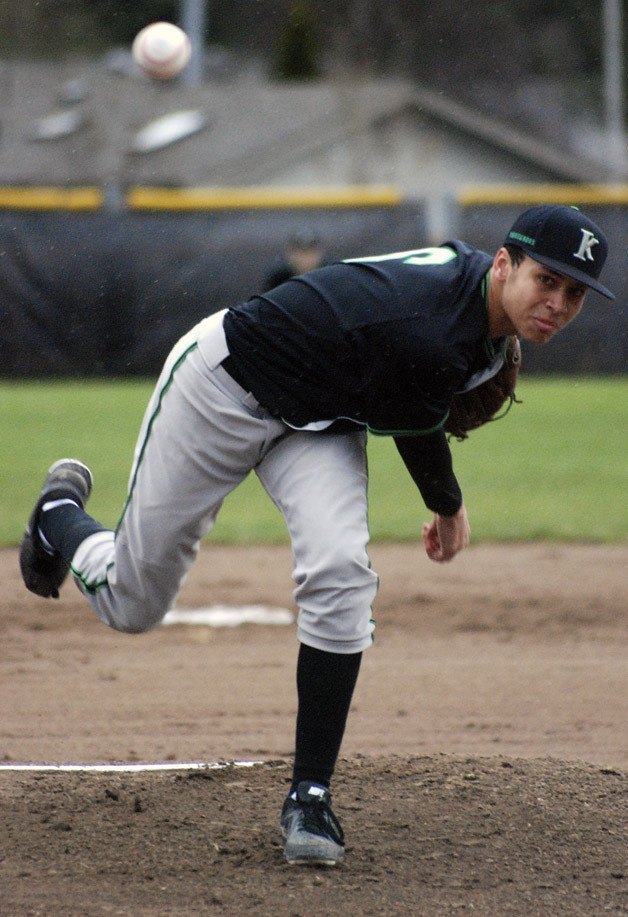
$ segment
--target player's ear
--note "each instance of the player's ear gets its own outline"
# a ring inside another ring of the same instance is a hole
[[[509,270],[513,267],[509,252],[505,247],[500,247],[494,257],[492,269],[492,276],[497,280],[503,282],[506,280]]]

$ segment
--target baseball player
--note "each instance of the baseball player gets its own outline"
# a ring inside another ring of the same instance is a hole
[[[288,863],[337,865],[344,857],[343,831],[331,808],[330,787],[363,651],[372,644],[374,625],[371,608],[379,581],[368,559],[366,434],[391,435],[433,518],[422,527],[425,552],[433,562],[448,562],[470,542],[467,515],[444,428],[455,393],[481,384],[501,366],[506,338],[514,334],[529,342],[546,343],[579,313],[588,287],[614,299],[598,279],[608,251],[603,231],[578,210],[561,206],[539,206],[522,213],[493,257],[456,240],[437,247],[345,261],[316,269],[202,321],[180,340],[168,357],[149,404],[139,433],[124,510],[115,532],[103,527],[83,510],[93,485],[89,469],[76,459],[62,459],[50,469],[27,526],[19,555],[25,586],[42,597],[56,597],[69,570],[101,620],[119,631],[140,632],[156,627],[173,604],[185,576],[226,495],[253,469],[286,520],[292,543],[298,612],[297,715],[292,787],[282,806],[280,821]]]

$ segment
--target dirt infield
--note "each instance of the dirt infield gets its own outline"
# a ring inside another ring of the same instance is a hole
[[[248,625],[234,628],[163,627],[142,637],[116,634],[99,623],[71,584],[55,604],[31,597],[20,584],[15,551],[0,552],[5,601],[0,606],[0,765],[0,914],[5,915],[332,915],[446,915],[468,912],[486,915],[590,915],[628,913],[628,613],[628,546],[532,545],[472,547],[447,567],[430,564],[416,545],[372,545],[371,558],[382,582],[375,608],[376,645],[366,653],[334,787],[334,805],[347,833],[347,859],[338,870],[292,868],[283,863],[277,820],[290,772],[295,710],[294,671],[297,646],[293,627]],[[180,598],[180,606],[257,603],[292,608],[288,548],[228,548],[206,546]],[[22,763],[234,762],[261,761],[253,767],[102,773],[14,771],[6,766]]]

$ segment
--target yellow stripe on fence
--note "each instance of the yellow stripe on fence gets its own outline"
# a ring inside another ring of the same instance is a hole
[[[458,195],[458,201],[461,206],[505,205],[512,204],[531,205],[545,203],[553,204],[622,205],[628,204],[628,184],[588,184],[559,184],[480,185],[463,188]]]
[[[267,209],[299,209],[383,206],[394,206],[403,202],[404,196],[399,187],[388,185],[359,185],[331,187],[191,187],[174,188],[137,186],[126,190],[125,207],[139,211],[181,211]],[[628,204],[628,184],[565,184],[478,185],[463,187],[457,197],[459,206],[506,205],[532,205],[538,203],[550,203],[624,206]],[[104,208],[105,192],[98,186],[89,186],[69,188],[49,186],[0,186],[0,209],[94,211]]]
[[[238,188],[220,187],[171,188],[137,187],[128,190],[125,198],[127,207],[133,210],[182,210],[186,211],[224,209],[288,209],[327,207],[391,206],[399,204],[403,199],[401,191],[394,186],[347,186],[331,188],[259,187]]]
[[[68,188],[47,186],[31,187],[30,186],[0,187],[0,208],[5,209],[28,210],[56,210],[87,211],[98,210],[103,206],[104,198],[103,191],[98,187],[82,187]]]

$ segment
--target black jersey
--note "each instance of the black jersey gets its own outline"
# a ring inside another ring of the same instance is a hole
[[[274,415],[299,428],[316,422],[346,418],[381,434],[426,434],[443,426],[453,393],[463,388],[471,376],[488,365],[495,352],[489,337],[484,283],[492,258],[456,240],[440,247],[352,260],[323,267],[295,278],[226,312],[224,325],[230,353],[229,371]]]

